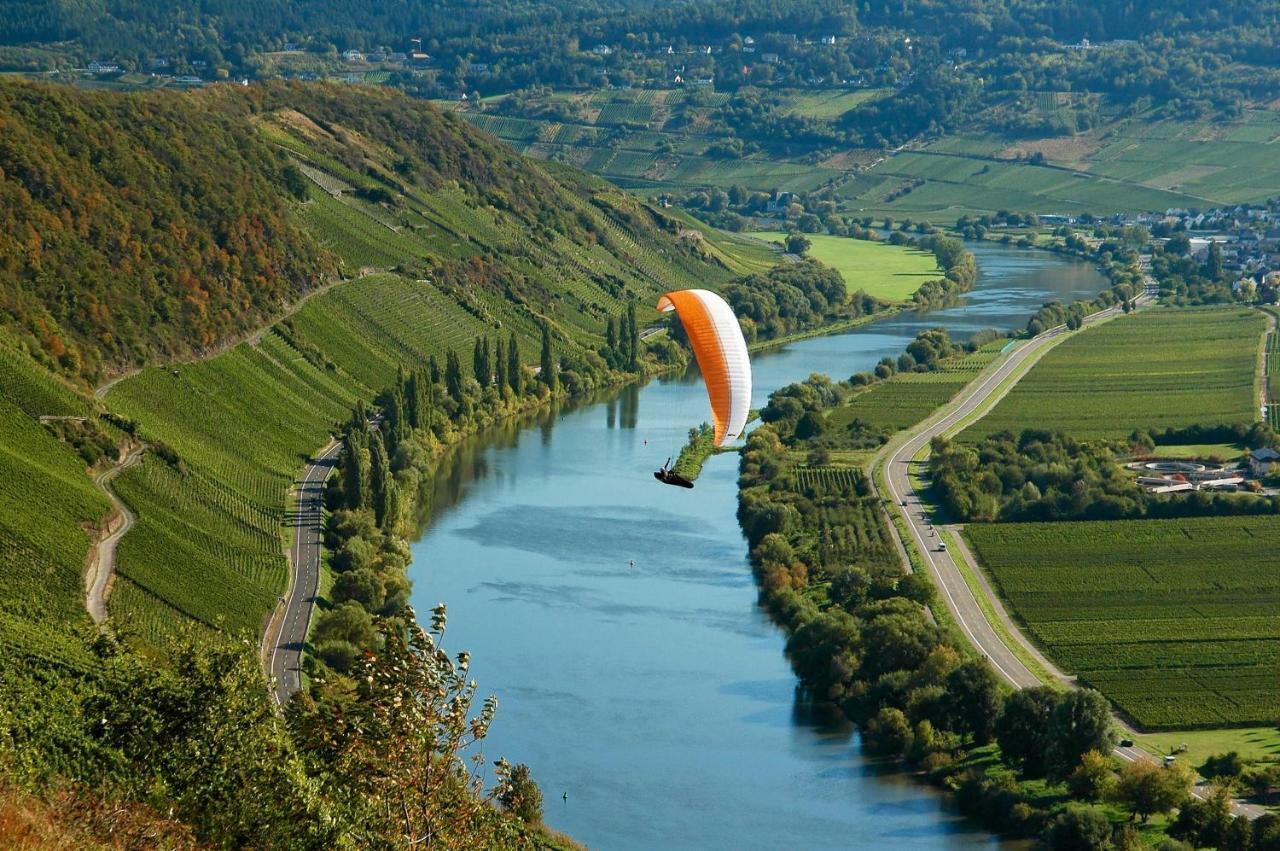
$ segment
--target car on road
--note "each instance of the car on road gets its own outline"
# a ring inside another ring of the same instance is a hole
[[[1134,741],[1128,738],[1119,740],[1119,747],[1126,748],[1130,748],[1134,746]]]
[[[940,542],[938,549],[941,553],[947,551],[947,546],[945,542]]]

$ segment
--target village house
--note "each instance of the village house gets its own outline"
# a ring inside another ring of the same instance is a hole
[[[106,63],[98,61],[89,62],[88,69],[89,73],[94,74],[107,74],[118,73],[122,70],[117,63]]]
[[[364,62],[365,58],[364,54],[357,50],[351,49],[344,52],[343,55],[344,60],[348,62]]]
[[[1266,476],[1275,471],[1280,463],[1280,453],[1268,447],[1263,447],[1251,451],[1249,461],[1250,469],[1254,476],[1260,478]]]

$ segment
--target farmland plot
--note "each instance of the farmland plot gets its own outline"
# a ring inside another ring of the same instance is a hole
[[[1048,353],[987,416],[963,433],[963,439],[974,441],[1005,429],[1017,433],[1026,428],[1056,428],[1082,439],[1123,439],[1135,429],[1160,430],[1198,424],[1248,424],[1257,419],[1254,386],[1258,350],[1265,323],[1258,312],[1240,308],[1150,310],[1080,332]]]
[[[972,524],[965,533],[1016,615],[1060,667],[1103,692],[1140,726],[1153,729],[1274,722],[1280,711],[1280,525],[1268,516],[1163,520]]]

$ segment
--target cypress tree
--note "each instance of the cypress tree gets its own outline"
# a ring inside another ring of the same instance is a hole
[[[359,509],[368,506],[368,481],[369,477],[368,462],[365,452],[367,436],[363,429],[353,429],[348,430],[345,439],[345,445],[341,463],[341,473],[345,503],[348,508]]]
[[[609,351],[612,352],[616,350],[618,345],[618,336],[614,318],[612,316],[608,319],[606,334],[606,344]]]
[[[539,378],[545,385],[554,390],[556,386],[556,376],[549,325],[545,320],[542,324],[542,332],[541,355],[540,361],[541,367]]]
[[[370,502],[374,511],[376,524],[382,529],[390,514],[392,499],[391,490],[396,486],[391,476],[389,460],[380,432],[373,432],[370,436],[370,459],[369,492]]]
[[[507,386],[507,378],[506,374],[507,366],[504,343],[501,337],[499,336],[495,338],[495,348],[493,360],[495,369],[495,385],[501,393]]]
[[[476,339],[473,349],[473,369],[476,380],[482,388],[488,386],[491,378],[491,374],[488,369],[487,339],[482,337]]]
[[[421,425],[419,375],[416,370],[410,372],[405,380],[404,393],[405,414],[409,427],[417,430]]]
[[[432,428],[434,415],[433,408],[435,397],[435,385],[430,379],[429,374],[419,372],[418,379],[418,392],[419,396],[418,407],[421,427],[428,429]]]
[[[462,375],[459,356],[451,349],[446,355],[445,378],[446,389],[451,397],[457,402],[461,403],[463,399]]]
[[[522,372],[517,339],[513,331],[510,336],[507,353],[508,361],[507,377],[513,393],[519,395],[521,391]]]
[[[627,311],[627,346],[628,368],[632,371],[638,370],[638,360],[639,338],[636,318],[635,301],[629,301]]]
[[[429,370],[430,380],[432,384],[440,383],[441,379],[441,371],[435,355],[431,355],[429,358]]]

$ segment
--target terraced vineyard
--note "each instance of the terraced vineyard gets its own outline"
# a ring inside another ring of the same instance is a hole
[[[1141,726],[1152,729],[1275,722],[1280,708],[1280,540],[1280,527],[1269,517],[1163,520],[972,524],[964,532],[1018,618],[1063,669],[1098,688]]]
[[[30,655],[45,659],[69,659],[81,646],[75,634],[89,622],[83,607],[82,571],[91,540],[85,530],[96,527],[111,508],[106,498],[93,487],[82,460],[7,395],[12,387],[26,406],[38,402],[29,386],[0,384],[0,647],[12,658]]]
[[[1080,438],[1124,438],[1135,429],[1161,430],[1196,424],[1247,424],[1256,421],[1255,375],[1264,319],[1256,311],[1231,307],[1198,309],[1151,309],[1076,334],[1049,352],[1009,393],[992,412],[963,433],[963,439],[974,441],[1003,429],[1017,433],[1026,428],[1058,428]]]

